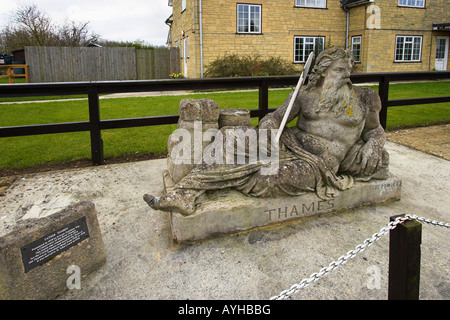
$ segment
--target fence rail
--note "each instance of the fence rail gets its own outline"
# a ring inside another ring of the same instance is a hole
[[[100,105],[98,95],[102,94],[132,92],[172,91],[185,90],[254,88],[259,88],[259,108],[250,110],[251,117],[263,118],[266,114],[274,110],[268,107],[269,88],[296,84],[299,78],[295,76],[270,76],[268,77],[213,78],[207,79],[181,79],[159,80],[122,81],[80,82],[52,83],[34,83],[30,84],[0,85],[0,97],[14,97],[87,94],[89,107],[89,121],[20,126],[0,127],[0,137],[7,137],[71,132],[90,131],[92,161],[95,166],[103,163],[103,147],[101,137],[101,130],[110,129],[171,124],[177,123],[179,115],[104,120],[100,120]],[[389,83],[394,82],[450,79],[450,72],[445,72],[420,72],[352,74],[350,79],[354,83],[378,83],[382,107],[380,114],[381,125],[386,129],[387,111],[388,107],[421,104],[426,104],[450,102],[450,96],[393,100],[389,100]]]

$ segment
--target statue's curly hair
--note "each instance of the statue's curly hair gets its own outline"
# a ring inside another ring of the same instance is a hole
[[[331,48],[323,51],[318,54],[314,67],[309,76],[308,84],[308,88],[314,87],[319,84],[323,77],[324,73],[333,62],[339,59],[350,59],[353,68],[354,62],[354,58],[352,53],[350,50],[346,50],[339,48]]]

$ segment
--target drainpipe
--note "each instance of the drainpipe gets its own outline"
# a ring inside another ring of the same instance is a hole
[[[348,44],[349,26],[349,7],[348,9],[345,3],[341,2],[342,6],[342,8],[346,13],[346,32],[345,45],[345,49],[348,49]]]
[[[349,25],[349,15],[350,7],[354,7],[362,4],[373,3],[374,3],[374,0],[361,0],[348,4],[349,0],[341,0],[341,8],[345,11],[347,15],[346,28],[346,49],[348,49],[348,45]]]
[[[203,41],[202,22],[202,0],[199,0],[199,12],[200,36],[200,54],[201,72],[201,77],[202,79],[204,75],[203,64]]]

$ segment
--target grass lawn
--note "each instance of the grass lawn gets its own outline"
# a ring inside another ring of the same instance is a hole
[[[14,83],[26,83],[25,78],[23,77],[16,77],[18,78],[14,78]],[[0,84],[9,84],[9,78],[5,77],[1,77],[3,78],[0,78]],[[5,75],[4,73],[3,75]]]
[[[90,158],[90,145],[89,132],[71,133],[5,138],[0,138],[0,170],[12,170]],[[101,119],[114,119],[178,114],[178,107],[181,99],[191,97],[196,99],[205,98],[213,99],[223,108],[239,108],[256,109],[258,105],[258,91],[242,92],[200,93],[196,95],[100,99]],[[0,104],[0,126],[11,126],[84,121],[88,121],[88,100],[75,101],[11,104]],[[106,130],[102,131],[105,158],[110,158],[141,154],[164,155],[167,151],[167,138],[177,128],[176,124],[170,125]],[[422,126],[435,123],[450,122],[450,103],[443,104],[393,107],[388,110],[388,130],[404,127]],[[423,83],[395,84],[390,86],[390,99],[439,96],[449,95],[450,89],[450,81]],[[269,108],[275,108],[282,104],[289,93],[289,89],[284,90],[271,90],[269,94]],[[252,119],[253,126],[257,126],[257,119]]]

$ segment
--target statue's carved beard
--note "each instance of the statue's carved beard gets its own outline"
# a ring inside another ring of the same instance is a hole
[[[339,84],[337,88],[335,86],[323,89],[321,97],[318,104],[315,109],[317,113],[322,111],[327,112],[334,112],[334,117],[339,117],[346,110],[347,110],[350,104],[353,104],[354,94],[351,88],[351,83],[347,81],[344,81]]]

